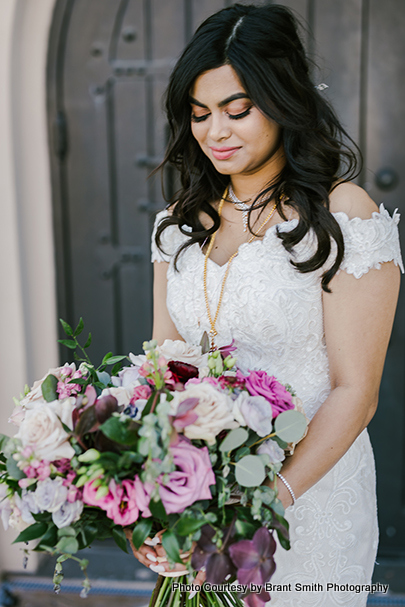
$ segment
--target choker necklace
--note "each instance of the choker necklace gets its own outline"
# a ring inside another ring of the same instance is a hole
[[[217,348],[215,344],[215,336],[218,334],[215,328],[219,313],[223,297],[225,286],[231,263],[236,256],[238,255],[239,249],[229,258],[221,286],[220,294],[218,303],[214,318],[212,318],[208,297],[207,282],[207,267],[208,259],[214,244],[217,232],[212,235],[204,260],[204,271],[203,276],[204,296],[207,314],[210,326],[209,336],[210,342],[210,352],[215,351]],[[273,215],[279,202],[276,202],[258,229],[257,232],[252,235],[247,242],[247,244],[252,242],[259,234],[261,230]],[[231,187],[230,185],[225,191],[218,208],[218,215],[221,216],[223,205],[226,199],[230,194],[229,190]]]
[[[237,198],[234,192],[231,183],[228,189],[228,195],[234,205],[236,209],[242,211],[243,231],[246,232],[248,227],[248,212],[251,206],[252,205],[243,202]]]

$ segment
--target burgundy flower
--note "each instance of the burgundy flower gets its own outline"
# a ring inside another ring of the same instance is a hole
[[[274,572],[276,567],[273,555],[276,548],[276,543],[272,535],[266,527],[261,527],[255,533],[252,540],[242,540],[234,544],[229,547],[229,552],[233,562],[238,569],[237,573],[238,581],[242,584],[254,584],[263,585],[269,581]]]
[[[193,378],[198,377],[198,368],[191,364],[177,361],[169,361],[168,366],[172,374],[173,381],[184,385],[189,379]]]
[[[201,530],[201,535],[192,554],[191,564],[194,569],[198,571],[204,566],[206,567],[206,579],[208,583],[215,584],[224,583],[227,576],[236,574],[236,568],[229,555],[228,550],[228,541],[232,535],[233,525],[229,534],[229,528],[224,530],[225,541],[220,550],[212,540],[215,534],[215,529],[209,525],[204,525]]]
[[[294,409],[291,395],[281,383],[274,377],[269,375],[264,371],[252,371],[246,379],[245,387],[252,396],[263,396],[271,405],[273,414],[273,418],[277,417],[280,413],[287,410]]]

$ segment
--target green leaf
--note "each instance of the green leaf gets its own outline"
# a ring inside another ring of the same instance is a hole
[[[84,347],[84,349],[88,348],[91,344],[92,340],[92,335],[93,334],[89,333],[88,338],[86,342],[83,347]]]
[[[83,330],[84,326],[84,322],[82,317],[81,316],[78,324],[74,332],[74,336],[80,335]]]
[[[108,358],[113,357],[113,353],[112,352],[108,352],[103,358],[101,363],[101,367],[102,365],[106,365],[107,363]]]
[[[108,385],[111,379],[110,375],[106,372],[104,371],[97,371],[97,375],[99,382],[103,383],[103,387]]]
[[[200,344],[202,351],[203,354],[209,352],[210,348],[210,343],[208,335],[209,334],[205,331],[204,331]]]
[[[112,530],[112,535],[114,540],[119,548],[126,553],[128,553],[127,544],[127,539],[122,527],[113,527]]]
[[[59,551],[70,554],[74,554],[79,550],[79,546],[78,542],[76,538],[69,536],[65,536],[67,537],[62,537],[57,544],[56,547]]]
[[[151,512],[153,517],[158,519],[160,520],[164,520],[167,518],[167,514],[161,500],[155,501],[152,499],[149,504],[149,508]]]
[[[74,350],[75,349],[77,345],[75,341],[73,340],[68,340],[64,339],[62,340],[58,340],[58,342],[67,347]]]
[[[71,326],[65,321],[63,319],[59,319],[60,322],[63,328],[66,335],[72,336],[73,334],[73,330]]]
[[[149,535],[152,528],[152,518],[148,518],[146,519],[142,519],[136,526],[133,531],[132,540],[135,547],[138,550],[145,540]]]
[[[263,482],[266,476],[265,472],[265,468],[259,456],[253,455],[247,455],[236,463],[235,468],[235,477],[237,481],[241,486],[250,487],[257,487]]]
[[[89,523],[87,523],[82,529],[82,535],[84,535],[84,542],[87,546],[91,544],[98,535],[98,529],[97,525]]]
[[[167,530],[162,536],[162,545],[167,554],[169,558],[175,562],[183,563],[183,562],[180,556],[180,549],[178,541],[175,534],[171,530]]]
[[[206,522],[206,520],[197,519],[189,517],[182,517],[176,526],[177,533],[181,536],[186,536],[194,532],[202,527]]]
[[[19,534],[17,538],[12,542],[14,543],[21,542],[25,542],[40,538],[47,532],[48,526],[45,522],[36,522],[28,527]]]
[[[113,356],[107,357],[109,358],[104,357],[102,364],[110,365],[114,365],[126,359],[127,357],[124,355],[116,355],[118,356]]]
[[[133,446],[137,443],[138,437],[138,431],[139,425],[131,420],[129,423],[124,423],[117,417],[109,417],[99,428],[106,437],[120,444],[128,446]]]
[[[26,476],[23,471],[19,468],[18,469],[17,463],[11,455],[7,460],[7,464],[6,465],[8,474],[12,479],[19,480],[23,478]]]
[[[274,424],[274,428],[277,435],[279,437],[286,442],[296,442],[302,438],[307,427],[307,421],[305,416],[301,413],[295,410],[288,410],[277,416]]]
[[[248,521],[239,519],[236,519],[235,524],[235,530],[236,534],[241,536],[245,539],[247,537],[253,537],[254,534],[257,529],[257,524],[256,526],[252,523]]]
[[[56,390],[58,382],[58,380],[53,374],[49,374],[42,383],[41,388],[42,394],[46,402],[52,402],[58,399]]]
[[[239,427],[230,431],[221,443],[219,447],[220,451],[224,452],[228,452],[233,450],[245,443],[249,435],[248,431],[245,428]]]
[[[0,434],[0,451],[4,451],[7,444],[10,439],[11,438],[3,434]]]
[[[46,532],[42,537],[39,543],[34,550],[38,552],[44,550],[44,546],[55,546],[58,539],[58,533],[57,535],[58,530],[56,526],[52,523],[48,528]]]
[[[64,537],[76,537],[76,531],[73,527],[69,526],[57,530],[59,531],[58,532],[58,536],[59,538]]]

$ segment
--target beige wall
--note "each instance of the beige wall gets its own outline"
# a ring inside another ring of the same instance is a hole
[[[6,422],[13,408],[12,397],[19,395],[26,382],[30,384],[45,373],[47,369],[57,363],[55,278],[50,183],[46,123],[46,56],[49,29],[55,0],[0,0],[0,81],[3,85],[0,100],[0,341],[0,432],[10,434],[14,428]],[[10,546],[15,533],[11,531],[5,533],[0,529],[0,570],[21,570],[22,560],[21,546]],[[31,558],[31,569],[35,564],[35,559]]]

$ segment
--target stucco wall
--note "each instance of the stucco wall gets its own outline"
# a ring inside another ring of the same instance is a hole
[[[30,384],[57,363],[55,275],[53,247],[51,198],[46,123],[46,58],[49,29],[55,0],[0,0],[0,80],[2,87],[0,98],[0,288],[0,432],[10,434],[14,428],[6,422],[13,408],[13,395],[18,396],[26,383]],[[22,565],[21,546],[10,546],[16,532],[10,530],[5,533],[0,529],[0,570],[20,570]],[[33,557],[30,561],[31,569],[36,565]]]

